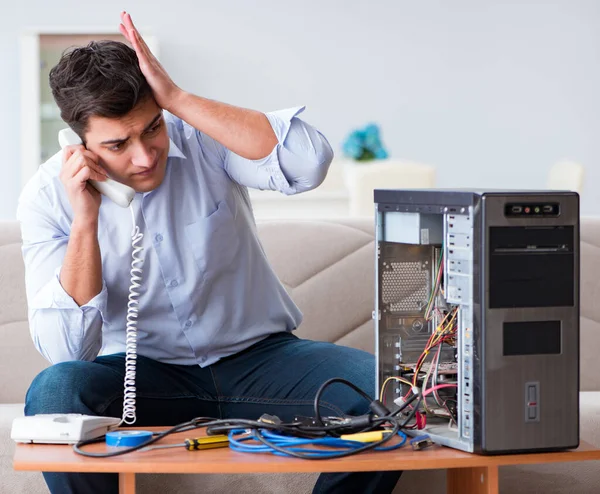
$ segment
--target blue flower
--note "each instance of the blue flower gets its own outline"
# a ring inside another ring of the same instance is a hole
[[[382,147],[379,147],[375,152],[375,158],[378,159],[387,159],[389,156],[388,152]]]
[[[370,123],[362,129],[353,130],[343,143],[342,147],[344,155],[358,161],[366,161],[376,159],[386,159],[388,155],[381,141],[379,128],[375,123]]]

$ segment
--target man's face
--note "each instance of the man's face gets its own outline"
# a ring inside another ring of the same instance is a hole
[[[110,118],[94,116],[90,117],[88,124],[88,129],[85,135],[86,148],[97,155],[100,160],[100,164],[113,179],[131,187],[138,192],[148,192],[158,187],[163,182],[169,148],[169,138],[161,109],[151,97],[140,103],[124,116],[119,118]]]

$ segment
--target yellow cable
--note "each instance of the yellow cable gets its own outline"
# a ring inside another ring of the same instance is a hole
[[[451,332],[454,320],[458,313],[458,309],[456,308],[444,316],[444,318],[437,327],[434,333],[434,337],[424,350],[419,360],[422,360],[419,366],[415,367],[413,379],[413,385],[416,386],[418,379],[418,375],[423,364],[424,364],[425,360],[431,349],[439,343],[442,337],[446,335],[448,330]],[[449,321],[446,322],[449,316],[452,316]]]
[[[383,402],[384,394],[387,383],[391,380],[396,380],[405,384],[411,387],[412,387],[412,383],[409,381],[403,378],[395,376],[391,376],[386,379],[382,385],[380,393],[380,398],[378,399],[382,402]]]
[[[379,431],[374,431],[358,433],[349,434],[341,435],[340,438],[344,440],[349,440],[362,442],[366,443],[378,441],[382,440],[385,434],[389,434],[392,430],[381,430]]]

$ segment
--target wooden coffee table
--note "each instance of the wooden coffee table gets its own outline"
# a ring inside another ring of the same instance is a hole
[[[189,452],[183,448],[160,449],[146,452],[141,451],[111,458],[90,458],[76,454],[69,445],[41,445],[17,444],[13,464],[14,470],[61,472],[96,472],[119,473],[120,494],[135,494],[135,474],[140,473],[184,473],[188,474],[217,473],[260,473],[331,472],[447,469],[447,493],[452,494],[498,494],[498,466],[600,460],[600,450],[582,440],[579,448],[565,452],[491,456],[475,455],[444,447],[434,446],[422,451],[413,451],[409,446],[387,452],[367,452],[341,459],[307,460],[264,454],[239,453],[227,448],[213,449]],[[183,442],[183,438],[202,435],[202,429],[193,434],[187,432],[175,434],[162,440],[159,444]],[[108,449],[103,443],[87,446],[86,450],[98,452]],[[160,431],[166,428],[154,427],[146,430]]]

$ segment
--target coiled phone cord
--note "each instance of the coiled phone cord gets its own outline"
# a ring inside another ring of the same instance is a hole
[[[139,292],[136,290],[141,286],[143,258],[139,254],[143,249],[141,242],[144,236],[140,229],[136,224],[132,203],[129,207],[131,212],[133,228],[132,231],[132,258],[130,274],[131,276],[127,316],[126,333],[126,351],[124,389],[123,416],[120,424],[125,423],[130,425],[136,422],[136,372],[137,350],[137,324],[139,300]]]

